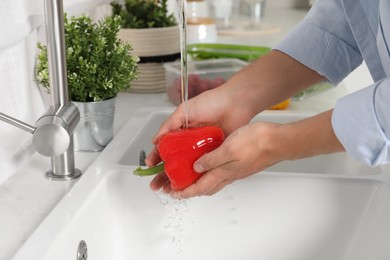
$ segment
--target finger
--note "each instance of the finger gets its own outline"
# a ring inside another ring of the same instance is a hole
[[[173,196],[180,199],[184,199],[192,197],[206,195],[209,191],[213,189],[225,181],[221,174],[216,173],[216,171],[211,171],[206,173],[196,182],[182,191],[173,192],[172,195]]]
[[[154,147],[147,157],[146,156],[145,163],[148,167],[152,167],[158,164],[161,160],[157,147]]]
[[[193,168],[195,172],[199,173],[203,173],[211,170],[233,161],[230,157],[226,143],[222,143],[220,147],[216,149],[211,152],[205,154],[197,160],[194,164]]]
[[[208,191],[205,195],[209,196],[213,195],[217,193],[227,186],[233,183],[233,180],[225,180]]]
[[[157,145],[159,138],[169,132],[177,130],[183,127],[184,121],[184,117],[185,113],[180,109],[180,105],[168,118],[160,127],[157,133],[152,139],[153,144]]]
[[[164,174],[166,173],[162,173],[157,175],[156,175],[150,183],[150,187],[153,191],[157,191],[166,186],[169,181],[168,177]]]
[[[162,191],[167,194],[171,194],[172,193],[171,182],[168,180],[162,188]]]

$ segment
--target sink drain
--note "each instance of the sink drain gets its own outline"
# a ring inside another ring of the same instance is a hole
[[[142,166],[146,166],[145,160],[146,158],[146,152],[143,150],[141,150],[139,156],[139,165]]]
[[[86,242],[83,240],[82,239],[79,243],[77,253],[77,260],[87,260],[88,256],[88,250]]]

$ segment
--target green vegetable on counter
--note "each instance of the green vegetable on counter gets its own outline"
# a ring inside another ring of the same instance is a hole
[[[187,47],[187,51],[193,59],[198,60],[210,59],[225,58],[235,58],[240,59],[246,61],[252,61],[268,53],[272,49],[268,47],[252,46],[241,45],[231,44],[197,43],[195,44],[189,44]]]

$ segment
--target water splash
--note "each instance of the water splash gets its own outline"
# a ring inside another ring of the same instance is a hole
[[[175,247],[177,255],[183,252],[182,242],[185,235],[187,231],[185,227],[184,223],[189,219],[190,211],[189,207],[191,200],[185,199],[187,200],[178,199],[174,198],[160,190],[156,194],[159,199],[161,203],[167,211],[167,216],[166,221],[163,226],[165,230],[167,230],[171,236],[171,242]],[[193,223],[195,221],[190,221]]]

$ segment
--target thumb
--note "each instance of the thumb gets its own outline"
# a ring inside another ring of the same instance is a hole
[[[205,154],[196,161],[193,166],[194,171],[198,173],[203,173],[218,167],[226,163],[227,163],[228,158],[224,155],[225,153],[221,145],[220,147],[211,152]]]

